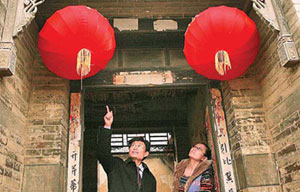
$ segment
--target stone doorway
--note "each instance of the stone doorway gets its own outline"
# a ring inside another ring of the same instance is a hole
[[[207,105],[207,85],[195,85],[193,86],[171,86],[137,87],[131,86],[120,88],[108,88],[86,89],[84,93],[85,128],[84,137],[83,162],[83,191],[99,191],[106,190],[106,176],[101,167],[97,165],[96,150],[96,135],[98,126],[103,126],[103,116],[106,110],[105,105],[109,105],[114,112],[113,134],[117,135],[124,134],[150,134],[169,133],[170,136],[166,145],[156,143],[155,148],[146,162],[156,177],[158,186],[157,187],[158,191],[164,192],[171,191],[173,180],[172,176],[174,168],[174,164],[182,159],[186,158],[191,145],[197,142],[207,142],[207,131],[204,127],[205,115],[205,109]],[[127,152],[123,153],[119,151],[114,154],[123,158],[127,157]],[[152,141],[150,135],[150,141],[154,143],[157,138]]]

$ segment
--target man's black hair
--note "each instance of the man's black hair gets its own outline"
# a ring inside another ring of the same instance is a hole
[[[145,145],[145,149],[147,150],[144,150],[150,152],[150,142],[144,139],[144,137],[135,137],[133,138],[129,141],[128,140],[129,146],[128,144],[129,148],[131,146],[133,142],[138,141],[140,141],[144,143]]]

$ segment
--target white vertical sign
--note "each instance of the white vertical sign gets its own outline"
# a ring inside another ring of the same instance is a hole
[[[68,175],[67,188],[67,192],[79,192],[80,170],[80,149],[81,133],[80,112],[81,98],[81,94],[79,93],[73,93],[71,94],[70,115],[69,136],[69,140],[68,161]]]
[[[232,163],[231,153],[229,143],[226,124],[224,111],[222,105],[222,99],[220,91],[217,89],[213,88],[212,90],[211,88],[212,102],[212,110],[214,118],[214,131],[216,138],[216,144],[218,148],[220,161],[219,163],[222,171],[223,184],[225,191],[226,192],[236,192],[236,187]]]

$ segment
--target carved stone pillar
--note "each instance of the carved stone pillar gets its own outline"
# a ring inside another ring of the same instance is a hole
[[[8,76],[13,75],[15,71],[16,55],[16,49],[13,40],[12,36],[15,24],[17,1],[8,1],[5,18],[3,31],[2,35],[0,39],[0,76]]]
[[[43,3],[46,0],[10,0],[8,2],[5,17],[3,32],[0,38],[0,76],[10,76],[14,74],[15,70],[16,56],[17,56],[16,52],[16,48],[14,44],[13,37],[17,35],[18,33],[22,31],[23,27],[28,26],[34,18],[37,11],[37,6]]]
[[[283,12],[281,4],[279,0],[252,0],[253,4],[253,7],[257,14],[264,19],[276,30],[280,31],[280,35],[278,37],[277,46],[277,50],[279,57],[281,65],[281,66],[288,67],[292,66],[297,63],[299,63],[299,58],[296,46],[289,29],[287,22],[285,18],[285,14]]]
[[[16,55],[16,48],[12,40],[9,42],[0,42],[0,76],[9,76],[13,75],[15,71]]]
[[[45,0],[19,0],[18,2],[16,18],[15,26],[13,34],[13,36],[15,36],[23,30],[23,28],[28,26],[35,17],[35,15],[37,11],[37,6],[43,3],[44,3]]]
[[[290,30],[285,17],[281,4],[279,0],[272,0],[272,2],[277,19],[280,30],[280,35],[278,39],[277,48],[281,65],[285,67],[289,67],[295,65],[293,64],[299,63],[299,58],[296,46],[294,41],[290,32]]]

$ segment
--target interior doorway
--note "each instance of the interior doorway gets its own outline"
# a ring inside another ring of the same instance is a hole
[[[130,136],[138,134],[145,136],[152,143],[151,155],[145,160],[151,170],[154,174],[157,180],[157,191],[166,192],[171,191],[173,180],[172,176],[175,164],[182,159],[187,158],[188,152],[193,143],[202,142],[207,143],[207,131],[205,128],[205,112],[207,104],[207,85],[194,85],[192,86],[165,86],[143,87],[131,87],[109,88],[86,89],[84,93],[84,109],[85,113],[84,118],[85,125],[83,159],[83,191],[106,191],[106,176],[100,165],[98,168],[96,153],[96,136],[98,127],[104,125],[103,118],[106,111],[105,105],[109,105],[114,114],[114,122],[112,128],[113,132],[112,145],[112,152],[117,156],[123,158],[127,158],[126,141]]]

